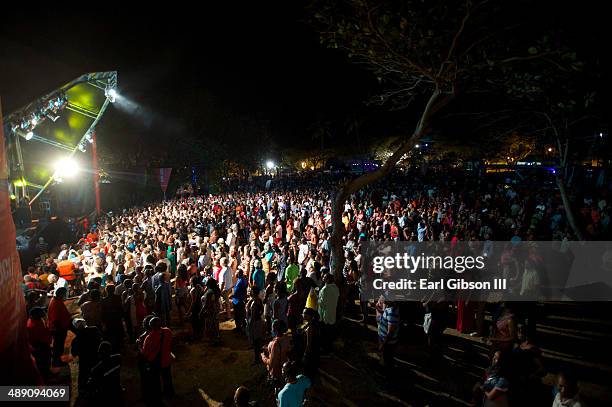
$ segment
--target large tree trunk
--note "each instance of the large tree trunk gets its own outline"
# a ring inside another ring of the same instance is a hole
[[[450,102],[454,94],[450,93],[444,93],[436,89],[431,95],[424,109],[420,119],[412,135],[400,145],[394,153],[385,162],[379,169],[373,172],[364,174],[343,184],[333,198],[332,211],[332,224],[333,230],[330,238],[331,254],[331,265],[330,270],[333,275],[336,276],[341,275],[344,262],[344,252],[342,239],[345,233],[342,217],[346,200],[353,194],[366,186],[382,179],[391,173],[393,169],[400,160],[406,154],[412,149],[414,144],[419,138],[423,136],[430,123],[432,116]]]
[[[585,239],[582,232],[576,223],[573,213],[570,201],[565,187],[565,183],[561,175],[556,175],[556,181],[564,207],[567,220],[575,235],[577,240],[582,241]]]

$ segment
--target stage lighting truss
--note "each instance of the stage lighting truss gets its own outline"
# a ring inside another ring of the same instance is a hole
[[[62,110],[68,103],[68,101],[65,94],[61,93],[60,94],[52,97],[34,106],[21,117],[23,117],[20,122],[10,124],[11,128],[14,132],[21,131],[27,141],[32,138],[34,128],[44,120],[49,119],[55,122],[59,117],[58,112]]]

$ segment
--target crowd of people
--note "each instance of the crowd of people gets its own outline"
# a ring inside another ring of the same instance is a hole
[[[503,183],[491,183],[451,175],[444,177],[396,177],[356,193],[346,201],[343,216],[345,257],[341,274],[331,274],[330,261],[332,189],[308,187],[251,192],[226,192],[216,195],[189,197],[131,209],[101,218],[78,242],[61,246],[58,253],[44,254],[39,266],[29,268],[24,277],[29,316],[28,327],[32,349],[39,370],[47,378],[52,366],[62,366],[67,331],[74,332],[70,353],[78,358],[78,396],[98,400],[121,400],[123,390],[120,379],[123,346],[128,342],[136,343],[143,398],[152,405],[172,396],[173,330],[186,325],[193,340],[219,344],[221,321],[234,321],[236,333],[246,336],[253,352],[253,363],[265,366],[270,387],[281,407],[302,405],[310,388],[319,382],[319,358],[333,351],[339,323],[345,316],[355,316],[364,324],[373,322],[368,310],[374,308],[384,372],[389,382],[400,382],[394,362],[401,335],[403,305],[383,297],[371,301],[363,296],[360,243],[367,241],[481,240],[573,240],[560,197],[552,190],[534,191]],[[491,337],[492,363],[481,383],[474,387],[473,405],[497,406],[520,405],[540,391],[545,372],[535,330],[533,307],[526,305],[496,304],[493,310],[494,320],[489,333],[484,328],[484,304],[427,302],[418,304],[426,318],[422,322],[431,350],[438,346],[452,306],[458,309],[456,327],[460,332]],[[609,234],[610,202],[603,193],[581,196],[577,220],[587,235],[595,240]],[[554,406],[581,406],[575,379],[570,372],[560,375]],[[237,406],[250,405],[248,388],[239,387],[234,399]],[[67,311],[66,298],[78,295],[78,317]],[[54,293],[49,305],[44,304],[45,292]]]

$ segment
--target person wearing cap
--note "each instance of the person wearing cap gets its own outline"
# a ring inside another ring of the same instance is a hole
[[[85,320],[81,318],[77,318],[72,322],[77,333],[71,343],[71,354],[78,358],[78,388],[80,397],[85,395],[88,378],[91,370],[98,360],[97,354],[99,345],[102,341],[102,335],[100,329],[94,326],[88,326]]]
[[[68,330],[71,326],[71,317],[64,302],[67,292],[66,288],[62,287],[56,289],[54,296],[51,300],[48,309],[48,316],[49,328],[53,337],[53,347],[52,351],[53,357],[53,366],[59,367],[67,364],[60,359],[64,352],[64,348]]]

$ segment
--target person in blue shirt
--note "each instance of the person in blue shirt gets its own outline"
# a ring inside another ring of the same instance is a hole
[[[303,375],[297,375],[297,368],[295,362],[289,361],[283,365],[282,372],[286,381],[285,385],[278,394],[278,407],[299,407],[303,406],[306,390],[311,387],[311,382],[309,378]]]
[[[251,277],[251,287],[255,286],[259,288],[261,290],[265,290],[265,274],[261,266],[261,261],[257,259],[254,263],[254,268],[256,269],[252,272]]]
[[[236,328],[234,328],[238,331],[243,331],[246,323],[246,313],[245,309],[247,290],[247,281],[245,277],[242,269],[238,269],[237,274],[237,280],[233,288],[232,300],[234,311],[234,316]]]

